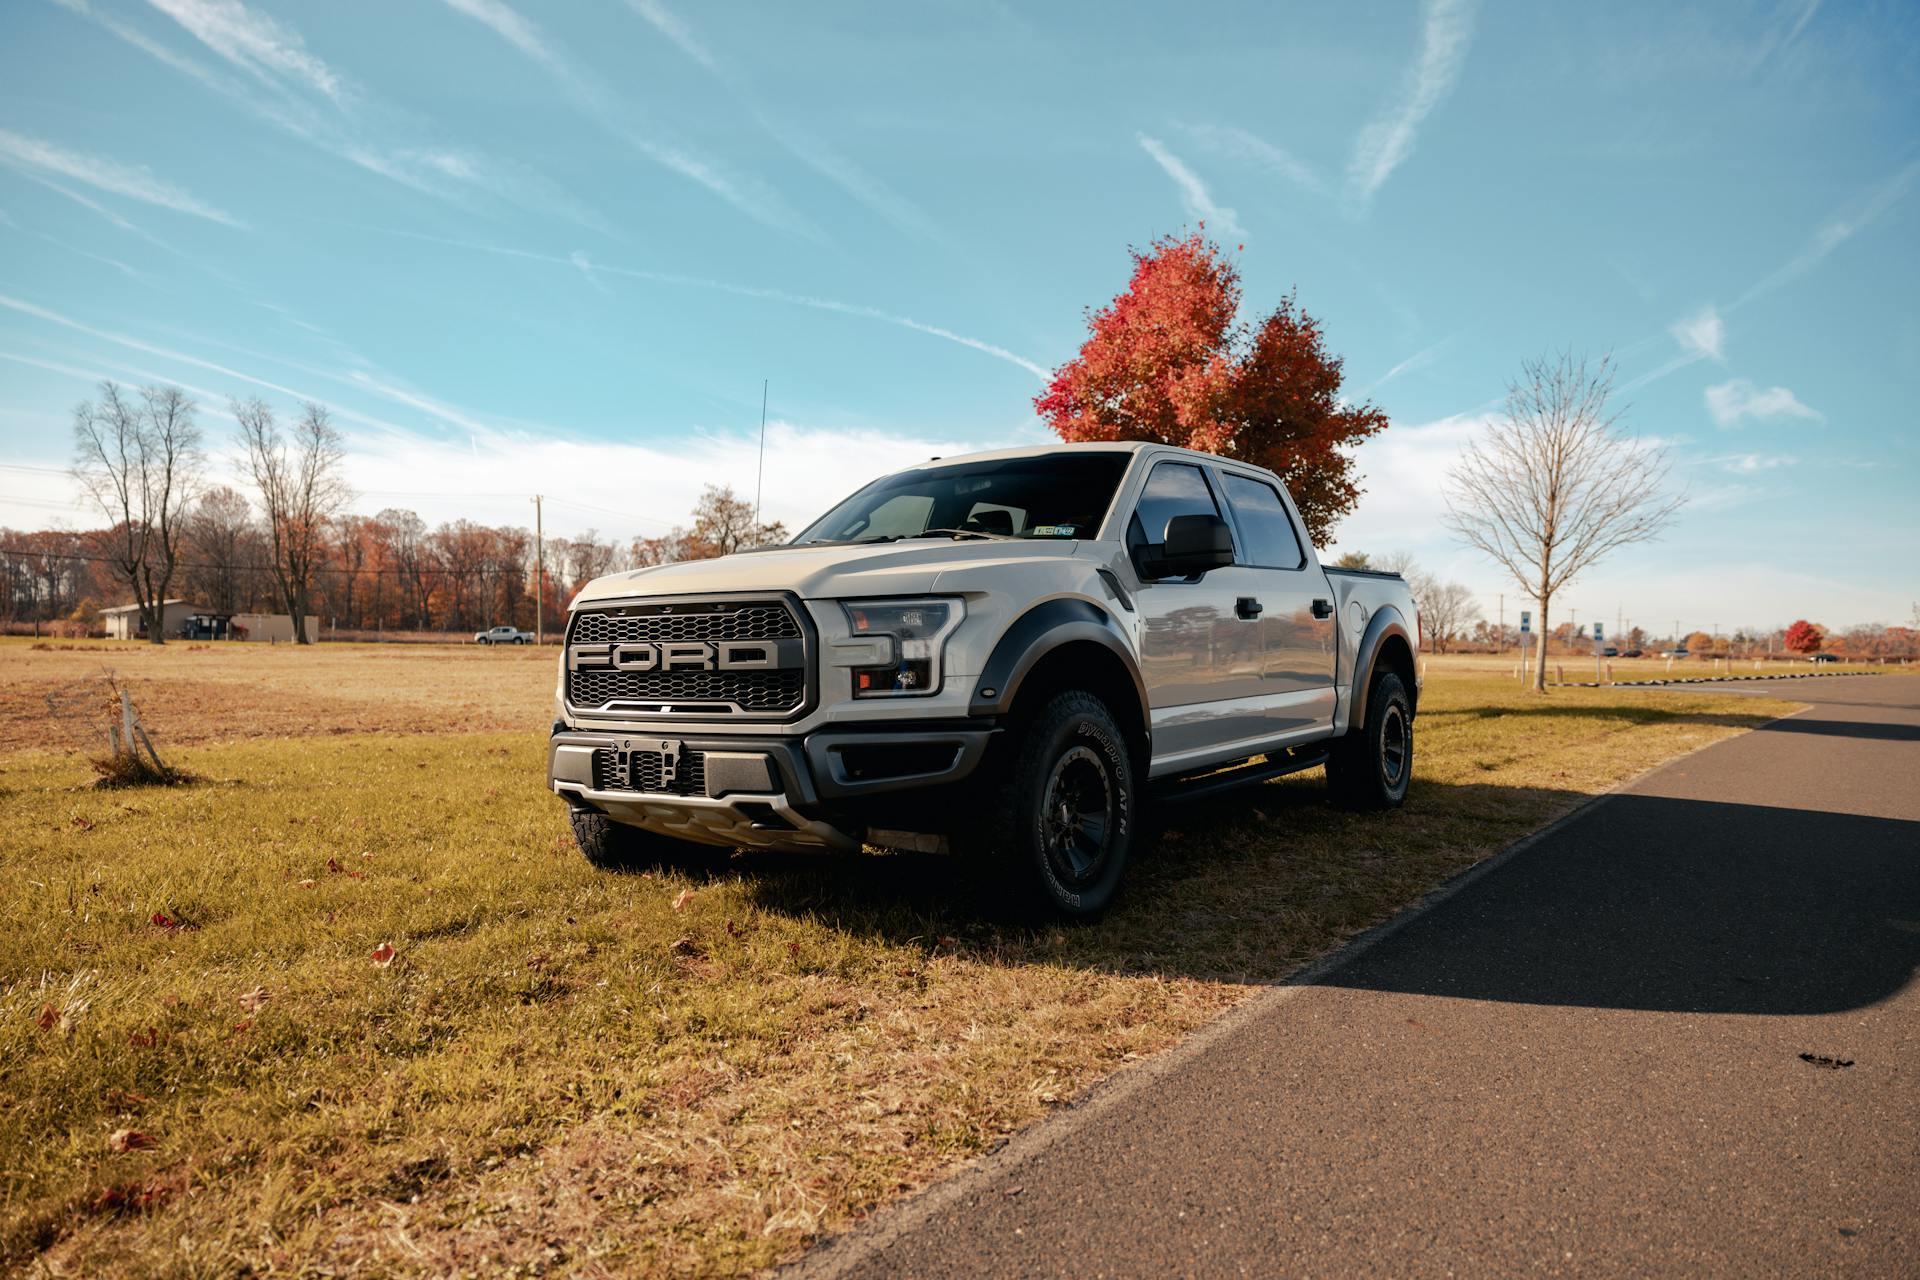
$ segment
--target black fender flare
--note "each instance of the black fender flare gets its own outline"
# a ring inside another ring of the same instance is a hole
[[[1386,604],[1373,612],[1356,650],[1347,731],[1351,732],[1365,723],[1369,691],[1381,648],[1387,639],[1397,636],[1405,642],[1410,654],[1417,655],[1418,651],[1413,632],[1396,606]],[[1408,695],[1417,708],[1418,688],[1409,688]]]
[[[1044,656],[1069,642],[1090,641],[1112,652],[1126,671],[1135,690],[1142,726],[1151,724],[1145,681],[1125,636],[1111,615],[1088,600],[1077,598],[1060,598],[1041,603],[1020,616],[1000,637],[977,679],[969,713],[976,716],[1006,715],[1012,708],[1022,682]]]

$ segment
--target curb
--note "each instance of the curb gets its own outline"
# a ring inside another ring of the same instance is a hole
[[[1866,672],[1805,672],[1762,675],[1734,675],[1615,681],[1603,684],[1599,682],[1558,682],[1548,687],[1561,688],[1606,688],[1661,687],[1675,685],[1706,684],[1719,684],[1740,681],[1772,681],[1817,678],[1841,678],[1879,676],[1886,674],[1883,670]]]
[[[1647,768],[1584,800],[1560,817],[1459,872],[1386,920],[1353,936],[1335,950],[1268,984],[1183,1040],[1143,1062],[1122,1069],[1095,1084],[1068,1106],[1013,1133],[1002,1143],[900,1201],[882,1206],[814,1245],[792,1261],[765,1271],[793,1280],[834,1280],[879,1254],[949,1206],[982,1193],[1002,1170],[1040,1155],[1060,1139],[1097,1120],[1145,1088],[1178,1071],[1214,1045],[1365,954],[1435,908],[1638,783],[1701,752],[1814,709],[1804,706],[1729,737],[1706,743]]]

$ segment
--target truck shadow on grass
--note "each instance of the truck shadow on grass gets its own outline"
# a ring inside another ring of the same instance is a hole
[[[1838,813],[1615,794],[1583,811],[1536,846],[1473,882],[1353,962],[1320,979],[1321,984],[1558,1006],[1758,1014],[1822,1014],[1866,1007],[1903,989],[1920,964],[1920,823]],[[1132,863],[1122,901],[1100,922],[1076,928],[1038,924],[1007,907],[1006,885],[950,856],[904,854],[809,858],[746,854],[717,860],[704,873],[740,880],[756,907],[901,945],[948,948],[1001,965],[1046,964],[1121,974],[1264,984],[1279,981],[1368,927],[1392,917],[1471,865],[1586,799],[1566,790],[1420,782],[1406,809],[1383,815],[1333,811],[1315,774],[1155,814]]]

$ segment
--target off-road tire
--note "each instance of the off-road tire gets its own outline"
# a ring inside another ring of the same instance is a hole
[[[993,874],[1007,876],[1020,904],[1052,917],[1079,920],[1095,918],[1114,900],[1137,828],[1137,794],[1131,757],[1124,738],[1107,707],[1091,693],[1070,691],[1059,694],[1005,736],[1001,757],[988,768],[981,800],[982,816],[961,839],[968,853],[989,861]]]
[[[1325,767],[1331,798],[1339,807],[1362,810],[1385,810],[1401,806],[1408,792],[1414,760],[1413,705],[1400,675],[1388,669],[1375,674],[1370,689],[1365,723],[1335,741]]]
[[[602,813],[589,809],[569,808],[569,819],[577,846],[588,862],[597,868],[615,870],[658,865],[691,858],[701,847],[612,820]]]

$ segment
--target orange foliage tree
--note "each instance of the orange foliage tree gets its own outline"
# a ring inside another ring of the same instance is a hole
[[[1343,361],[1328,351],[1319,323],[1298,307],[1291,293],[1257,324],[1238,319],[1242,295],[1239,271],[1201,230],[1184,238],[1162,237],[1145,250],[1130,250],[1135,265],[1127,289],[1088,318],[1090,333],[1077,356],[1059,368],[1034,403],[1038,414],[1067,441],[1143,440],[1182,446],[1252,462],[1276,472],[1288,484],[1314,542],[1324,545],[1337,519],[1353,510],[1361,491],[1346,447],[1387,427],[1388,417],[1372,404],[1345,404],[1340,395]]]

